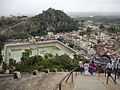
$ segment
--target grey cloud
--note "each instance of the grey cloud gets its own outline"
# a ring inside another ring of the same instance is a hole
[[[43,11],[41,10],[46,10],[47,8],[52,7],[56,9],[60,9],[65,11],[66,12],[103,12],[101,11],[106,12],[120,12],[120,0],[0,0],[0,15],[8,15],[12,14],[17,15],[15,14],[20,13],[20,15],[26,14],[25,15],[33,14],[37,14],[41,12]]]

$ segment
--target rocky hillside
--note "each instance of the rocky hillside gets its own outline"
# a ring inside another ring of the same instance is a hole
[[[2,16],[1,18],[0,16],[0,35],[3,35],[8,36],[12,34],[14,34],[18,32],[24,32],[26,27],[28,24],[27,19],[27,15],[26,17],[22,16],[21,17],[15,16],[6,17]]]
[[[33,31],[34,30],[32,33],[32,34],[35,33],[33,34],[37,33],[41,34],[45,34],[49,31],[53,31],[54,33],[63,32],[67,32],[75,30],[78,30],[78,25],[77,21],[76,21],[70,17],[62,11],[61,10],[57,10],[50,8],[46,11],[43,11],[43,13],[35,16],[31,18],[30,19],[31,24],[30,27]]]
[[[78,22],[73,19],[66,14],[62,11],[61,10],[57,10],[50,8],[48,10],[44,11],[40,14],[33,17],[27,18],[29,17],[25,17],[25,20],[23,17],[23,20],[19,19],[22,21],[14,24],[12,22],[8,22],[13,24],[11,24],[0,24],[1,26],[0,27],[2,27],[6,25],[6,28],[2,28],[1,28],[0,33],[0,34],[9,36],[14,34],[17,33],[21,32],[26,33],[32,35],[42,35],[47,34],[48,31],[51,31],[55,33],[63,32],[67,32],[75,30],[78,30]],[[15,20],[17,19],[11,18]],[[9,18],[8,21],[10,21]],[[6,19],[5,21],[7,22]],[[17,20],[19,20],[18,18]],[[0,22],[2,23],[2,21]]]

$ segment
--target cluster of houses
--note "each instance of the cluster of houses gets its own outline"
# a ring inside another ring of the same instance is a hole
[[[119,56],[120,56],[120,36],[115,34],[111,35],[110,35],[104,31],[99,28],[99,24],[96,25],[96,24],[92,22],[94,21],[88,21],[84,22],[84,27],[80,27],[79,29],[81,30],[76,31],[61,33],[54,34],[53,32],[48,32],[48,34],[43,36],[38,36],[29,38],[29,40],[32,44],[33,43],[37,41],[56,40],[55,39],[61,40],[64,44],[65,44],[69,46],[70,44],[74,44],[73,45],[72,49],[73,48],[81,54],[82,54],[87,57],[90,58],[94,56],[97,56],[98,57],[104,54],[108,54],[109,55],[113,58],[115,58]],[[89,34],[85,34],[88,33],[86,31],[88,27],[91,29],[91,33],[90,31]],[[79,34],[82,32],[86,32],[86,33],[82,35]]]
[[[55,35],[51,32],[49,32],[47,36],[48,38],[47,37],[48,41],[50,39],[58,39],[58,38],[67,45],[73,44],[74,46],[73,48],[79,52],[79,53],[84,55],[88,57],[89,58],[93,57],[94,56],[100,57],[101,55],[106,54],[111,56],[111,58],[115,59],[115,58],[120,56],[120,39],[119,35],[113,34],[114,35],[109,35],[109,34],[103,31],[99,28],[99,25],[94,25],[90,23],[94,23],[89,21],[87,22],[91,24],[86,24],[86,28],[85,27],[81,29],[81,28],[80,26],[80,30],[76,31],[63,33],[55,34]],[[91,29],[91,30],[90,34],[79,35],[80,32],[86,31],[87,26],[88,27],[92,28]]]

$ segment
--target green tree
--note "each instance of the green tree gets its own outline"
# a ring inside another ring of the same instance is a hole
[[[26,59],[27,60],[28,59],[31,54],[32,56],[32,52],[31,49],[25,49],[25,52],[22,53],[22,57],[21,60],[25,60]]]
[[[11,58],[10,60],[9,58],[9,68],[14,68],[12,67],[16,66],[16,60],[15,60]]]
[[[45,53],[43,57],[47,60],[48,59],[52,59],[53,57],[53,55],[49,53]]]
[[[16,33],[10,36],[9,38],[14,39],[26,39],[30,36],[28,34],[23,32],[18,32],[20,33]]]
[[[99,28],[102,29],[104,28],[103,24],[100,24]]]
[[[2,55],[3,45],[4,44],[0,43],[0,66],[3,61],[3,57],[2,59],[3,56]]]
[[[76,63],[77,65],[80,60],[84,63],[84,62],[88,60],[83,56],[79,54],[74,54],[74,60]]]
[[[86,34],[86,32],[79,32],[79,35],[82,36]]]
[[[9,68],[7,63],[3,62],[2,68],[4,72]]]
[[[55,69],[61,70],[62,69],[67,70],[65,69],[70,70],[71,70],[75,67],[76,67],[77,64],[75,64],[77,63],[72,60],[74,59],[71,59],[68,55],[64,54],[60,56],[57,54],[54,56],[50,55],[52,54],[46,54],[48,55],[47,58],[48,56],[52,58],[51,59],[45,58],[42,57],[38,55],[39,56],[34,56],[26,58],[24,62],[22,59],[17,68],[21,71],[24,72],[30,72],[35,69],[42,71],[45,69],[50,69],[51,71]],[[25,56],[30,56],[28,54]]]
[[[112,33],[116,33],[120,32],[120,27],[118,26],[111,26],[108,28],[108,32]]]
[[[91,28],[89,27],[87,27],[87,31],[85,32],[90,33],[91,32]]]
[[[4,35],[0,35],[0,42],[2,43],[7,41],[8,39],[8,37]]]
[[[75,45],[71,43],[70,42],[69,47],[74,48]]]

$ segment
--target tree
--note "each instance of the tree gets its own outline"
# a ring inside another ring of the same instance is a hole
[[[16,60],[15,60],[11,58],[10,60],[9,58],[9,68],[14,68],[12,67],[16,65]]]
[[[74,54],[74,60],[77,62],[81,59],[81,55]]]
[[[3,60],[2,56],[3,57],[0,53],[0,66],[2,64]]]
[[[83,36],[87,33],[85,32],[79,32],[80,37],[81,36]]]
[[[83,63],[88,60],[83,56],[79,54],[77,55],[78,54],[74,54],[74,60],[77,64],[78,63],[80,59]]]
[[[0,42],[6,42],[8,39],[8,37],[4,35],[0,35]]]
[[[46,60],[54,58],[53,57],[53,55],[49,53],[45,53],[44,56],[44,57]]]
[[[4,72],[8,69],[8,64],[4,62],[3,63],[2,68]]]
[[[103,24],[100,24],[99,28],[102,29],[104,28]]]
[[[26,33],[20,32],[21,33],[16,33],[10,36],[11,39],[26,39],[30,36]]]
[[[2,56],[3,44],[0,44],[0,66],[3,61],[3,57],[2,59],[3,56]]]
[[[70,42],[69,47],[74,48],[75,45],[71,43]]]
[[[64,54],[60,56],[56,55],[51,61],[51,65],[53,66],[48,67],[52,69],[54,68],[61,69],[61,68],[65,70],[68,69],[66,70],[71,70],[74,66],[75,68],[75,65],[73,61],[67,54]]]
[[[28,59],[31,54],[32,56],[32,51],[29,49],[25,49],[25,52],[22,53],[22,57],[21,60],[27,60]]]
[[[108,32],[113,33],[115,33],[120,32],[120,30],[119,26],[111,26],[108,28]]]
[[[40,56],[34,56],[26,58],[25,61],[21,60],[17,67],[21,72],[30,72],[35,69],[42,71],[45,69],[49,69],[52,70],[56,69],[61,70],[62,69],[67,70],[65,69],[70,70],[71,70],[76,66],[76,62],[73,62],[73,58],[72,60],[68,55],[64,54],[60,56],[58,55],[53,56],[50,54],[46,54],[50,57],[49,58],[51,57],[51,59],[48,59],[47,57],[47,59]]]
[[[85,32],[90,33],[91,32],[91,28],[89,27],[87,27],[87,31]]]

